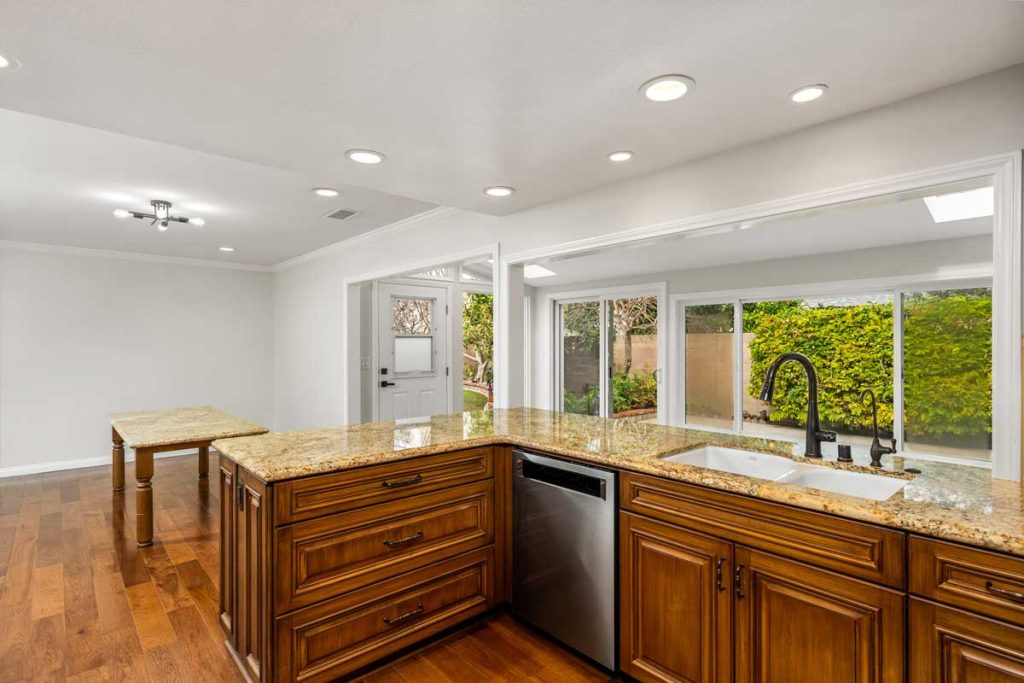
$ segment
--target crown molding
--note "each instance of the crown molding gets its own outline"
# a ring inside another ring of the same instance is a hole
[[[281,271],[343,251],[388,235],[404,231],[410,228],[439,221],[449,217],[461,214],[463,210],[453,207],[439,206],[392,223],[283,261],[273,265],[270,269],[275,272]]]
[[[80,247],[0,240],[0,249],[17,251],[112,259],[172,265],[258,272],[271,272],[271,266],[224,262],[212,260],[107,250]]]

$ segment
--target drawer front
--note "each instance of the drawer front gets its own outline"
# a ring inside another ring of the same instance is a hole
[[[1024,626],[1024,559],[1009,556],[951,543],[911,536],[909,545],[910,567],[909,590],[913,593],[989,616]]]
[[[278,680],[311,683],[333,680],[489,609],[493,604],[493,545],[412,572],[277,619],[276,630],[278,661]]]
[[[493,477],[494,467],[491,447],[483,447],[355,469],[333,474],[322,475],[291,481],[275,486],[275,524],[281,525],[390,501]]]
[[[677,524],[782,556],[896,588],[904,588],[904,534],[897,531],[774,503],[653,477],[624,473],[620,478],[620,504],[623,509]]]
[[[494,537],[494,498],[493,479],[431,493],[275,529],[277,558],[276,610],[280,614],[389,578],[405,571],[493,543]]]

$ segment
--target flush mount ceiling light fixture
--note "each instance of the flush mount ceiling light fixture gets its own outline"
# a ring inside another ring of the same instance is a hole
[[[501,198],[509,196],[515,192],[515,188],[504,186],[493,186],[485,189],[484,193],[491,197]]]
[[[674,101],[679,99],[695,88],[695,81],[688,76],[671,74],[657,77],[649,80],[641,85],[639,93],[648,100],[661,103]]]
[[[994,188],[990,186],[971,190],[940,195],[924,197],[923,199],[935,223],[940,223],[992,216],[994,212]]]
[[[336,197],[339,195],[339,191],[332,188],[319,187],[312,190],[316,195],[321,197],[330,198]]]
[[[633,152],[626,150],[617,150],[619,151],[614,151],[608,154],[608,159],[614,162],[624,162],[630,160],[633,156]]]
[[[824,95],[828,89],[828,86],[824,84],[813,84],[800,87],[790,94],[790,99],[796,103],[806,103],[818,99]]]
[[[224,252],[234,252],[235,250],[233,247],[229,246],[221,246],[220,248],[219,246],[219,251]]]
[[[365,149],[350,149],[345,154],[351,161],[363,164],[377,164],[382,163],[385,159],[385,155],[376,151]]]
[[[0,73],[9,73],[18,70],[20,67],[20,62],[12,56],[8,54],[0,52]]]
[[[116,208],[113,213],[118,218],[124,218],[133,217],[138,219],[151,220],[151,225],[156,225],[159,231],[167,231],[170,222],[186,223],[201,227],[205,224],[205,219],[198,217],[173,216],[170,212],[172,203],[162,200],[151,200],[150,204],[153,208],[153,213],[145,213]]]

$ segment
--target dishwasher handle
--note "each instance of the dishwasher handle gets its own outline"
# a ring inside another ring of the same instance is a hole
[[[527,459],[521,459],[516,462],[515,473],[517,477],[540,482],[566,490],[604,500],[607,495],[607,482],[601,478],[537,462]]]

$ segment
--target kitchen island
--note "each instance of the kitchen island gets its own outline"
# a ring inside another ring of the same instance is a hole
[[[830,680],[904,680],[936,680],[982,655],[987,670],[1024,681],[1024,498],[1020,484],[991,479],[989,470],[887,456],[885,475],[906,480],[904,488],[885,501],[871,500],[670,461],[667,456],[710,444],[801,460],[789,443],[528,409],[444,415],[420,421],[374,423],[218,441],[222,512],[221,620],[237,663],[251,680],[331,680],[358,670],[509,600],[511,449],[519,447],[619,471],[620,669],[641,680],[784,680],[805,680],[792,672],[809,663],[811,643],[832,646]],[[863,460],[849,464],[815,461],[822,467],[874,473]],[[807,680],[821,680],[822,671],[810,666]],[[700,604],[699,616],[678,611]],[[772,621],[790,616],[786,630]]]

